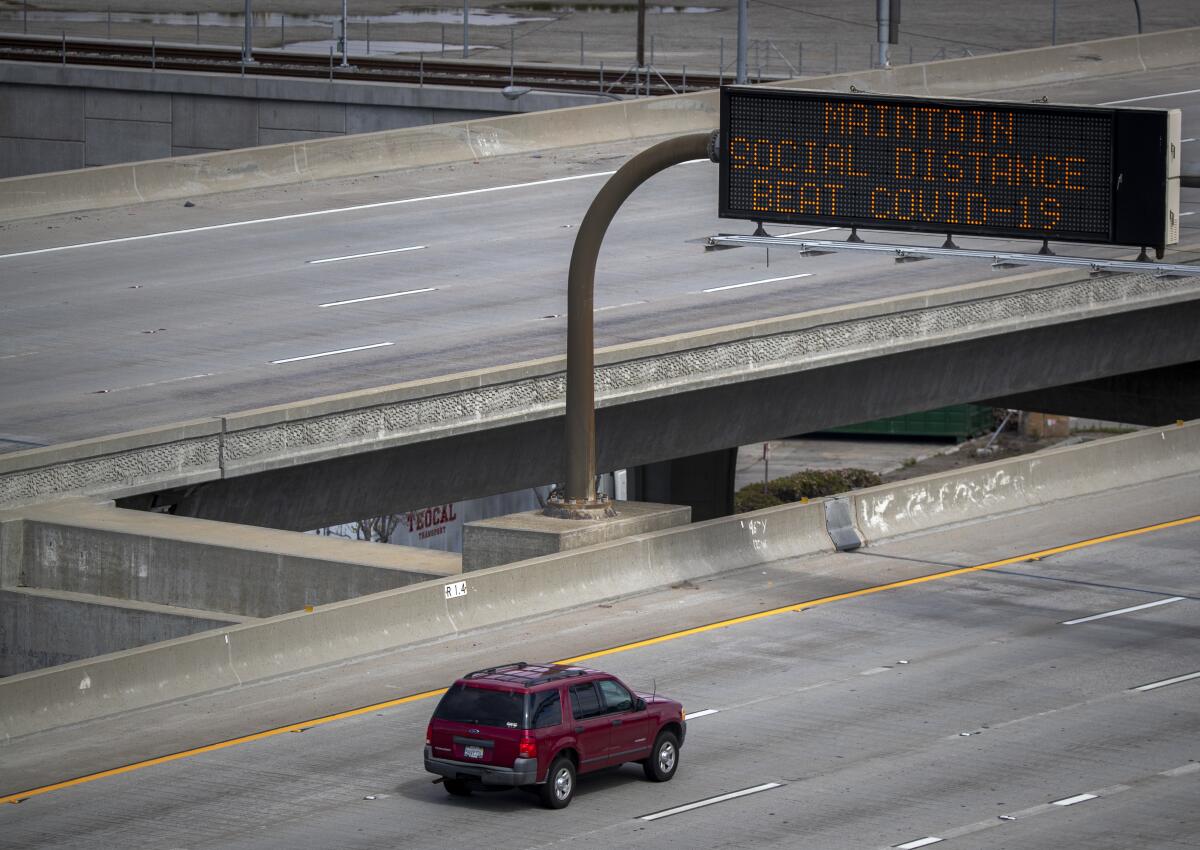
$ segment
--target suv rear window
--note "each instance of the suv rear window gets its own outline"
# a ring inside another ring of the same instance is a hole
[[[435,718],[449,721],[504,728],[523,728],[525,724],[525,693],[479,688],[456,683],[445,693],[434,714]]]

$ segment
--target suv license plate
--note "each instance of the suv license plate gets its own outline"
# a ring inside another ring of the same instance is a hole
[[[484,754],[483,748],[479,746],[466,746],[464,749],[464,757],[475,759],[482,759]]]

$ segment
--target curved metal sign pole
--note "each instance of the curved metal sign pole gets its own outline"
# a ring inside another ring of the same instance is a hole
[[[603,238],[611,221],[624,201],[647,179],[670,166],[697,159],[719,160],[716,131],[683,136],[661,142],[636,155],[619,169],[598,193],[585,216],[577,234],[570,263],[568,281],[568,335],[565,437],[567,472],[565,497],[548,501],[545,513],[551,516],[583,519],[616,514],[607,500],[597,498],[595,485],[594,335],[593,294],[596,263]]]

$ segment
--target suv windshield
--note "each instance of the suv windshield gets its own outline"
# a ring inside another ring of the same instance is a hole
[[[525,694],[516,692],[494,690],[455,684],[444,695],[434,714],[436,719],[512,729],[525,727]]]

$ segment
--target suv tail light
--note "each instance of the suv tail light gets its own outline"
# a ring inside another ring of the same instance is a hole
[[[537,743],[534,738],[525,737],[519,740],[518,753],[518,758],[537,758]]]
[[[426,735],[426,745],[431,745],[432,741],[432,720],[427,726]]]

